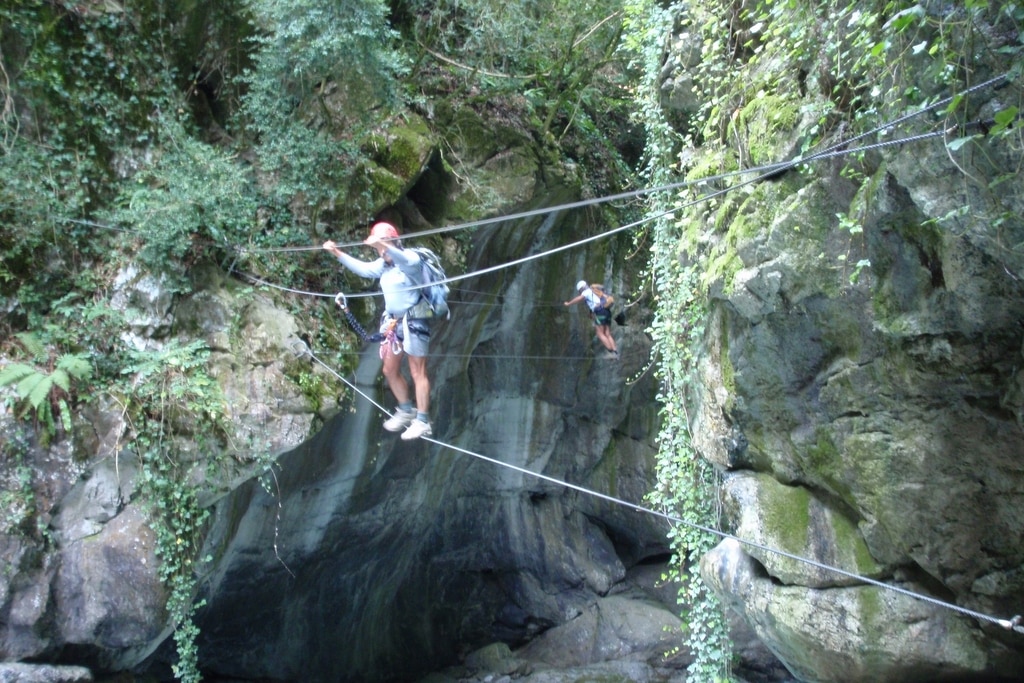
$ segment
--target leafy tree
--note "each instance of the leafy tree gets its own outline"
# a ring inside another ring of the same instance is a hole
[[[468,93],[493,94],[523,94],[535,115],[534,123],[539,139],[556,143],[572,127],[589,128],[623,99],[621,69],[616,54],[622,31],[622,3],[618,0],[587,0],[579,3],[562,0],[522,3],[510,3],[499,0],[410,0],[400,4],[408,33],[421,52],[417,62],[421,66],[430,63],[453,73],[452,83],[460,83]]]
[[[167,117],[162,119],[155,141],[157,146],[148,163],[137,171],[131,180],[123,185],[116,207],[107,214],[109,222],[131,228],[130,241],[138,247],[137,258],[152,271],[160,273],[178,273],[177,288],[186,287],[185,270],[188,264],[204,256],[225,256],[237,245],[245,242],[256,221],[256,201],[252,179],[229,153],[191,137],[180,121]]]
[[[107,262],[118,253],[112,246],[113,232],[96,228],[89,219],[110,200],[118,184],[118,161],[123,159],[126,146],[146,144],[152,128],[150,112],[167,107],[170,86],[154,34],[138,33],[135,15],[99,5],[86,7],[42,0],[26,0],[0,5],[0,138],[3,144],[0,165],[0,291],[17,301],[16,315],[23,321],[47,311],[51,300],[70,292],[83,263]]]
[[[247,89],[238,125],[253,137],[262,172],[273,178],[271,192],[280,206],[299,210],[303,218],[314,223],[320,210],[346,197],[344,189],[353,171],[366,158],[359,147],[367,133],[393,110],[400,97],[400,79],[407,67],[394,45],[397,35],[387,24],[387,5],[380,0],[351,0],[342,4],[331,0],[247,0],[259,31],[253,67],[244,76]]]

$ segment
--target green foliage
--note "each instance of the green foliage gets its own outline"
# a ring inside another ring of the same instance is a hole
[[[631,60],[630,67],[639,74],[634,103],[636,110],[634,117],[646,130],[645,161],[644,171],[648,181],[654,186],[670,182],[673,178],[674,161],[683,142],[682,136],[666,118],[661,99],[661,73],[663,65],[665,39],[674,27],[677,15],[683,12],[683,3],[674,3],[663,7],[661,3],[642,1],[625,4],[624,34],[622,48],[625,57]]]
[[[356,112],[361,104],[364,112],[376,106],[394,103],[393,79],[406,68],[399,54],[390,46],[397,36],[387,25],[388,5],[378,0],[354,0],[341,4],[324,0],[246,0],[263,35],[258,40],[261,78],[278,77],[282,96],[303,100],[314,94],[325,95],[329,81],[346,90]]]
[[[50,155],[57,174],[46,179],[50,187],[81,210],[102,195],[102,180],[109,178],[109,161],[112,151],[120,147],[124,138],[146,134],[148,112],[167,92],[158,80],[167,73],[167,69],[140,68],[140,62],[158,58],[160,51],[137,32],[130,15],[118,11],[70,12],[60,4],[36,0],[25,0],[0,7],[2,38],[9,48],[4,51],[4,73],[10,78],[9,89],[25,98],[18,104],[31,108],[33,128],[22,127],[26,118],[11,117],[5,120],[4,138],[9,148],[24,144],[41,144]]]
[[[206,256],[222,256],[245,240],[255,221],[256,205],[251,179],[230,155],[190,136],[178,120],[163,118],[155,142],[159,146],[150,163],[139,170],[123,188],[116,208],[107,218],[112,223],[131,227],[139,248],[136,258],[153,271],[159,273],[181,273],[183,265]],[[173,283],[179,291],[187,286],[183,277]]]
[[[655,351],[662,358],[657,372],[662,386],[657,399],[662,403],[656,488],[647,495],[652,505],[685,522],[674,526],[668,535],[674,554],[673,568],[666,578],[679,583],[679,602],[685,608],[686,644],[695,659],[688,669],[688,681],[728,681],[732,650],[728,622],[717,598],[694,569],[702,556],[714,546],[718,539],[700,528],[719,528],[717,497],[719,479],[714,469],[692,445],[687,405],[696,387],[695,369],[698,352],[704,339],[706,314],[704,294],[699,285],[700,272],[697,265],[682,266],[671,246],[680,239],[672,222],[662,220],[655,227],[652,264],[658,301],[657,311],[650,329]]]
[[[0,533],[7,534],[28,533],[27,526],[36,514],[36,507],[32,468],[28,461],[31,443],[27,429],[17,427],[5,429],[0,445],[0,474],[2,481],[0,488]]]
[[[28,318],[30,327],[38,327],[53,299],[69,292],[85,263],[94,270],[117,256],[113,231],[99,230],[83,221],[107,203],[117,188],[116,163],[126,146],[143,145],[150,139],[152,111],[167,108],[173,94],[159,47],[160,33],[139,32],[140,24],[161,26],[159,13],[136,15],[99,6],[73,11],[63,3],[25,0],[0,6],[0,163],[0,292],[15,296],[18,318]]]
[[[398,83],[407,66],[392,45],[397,35],[387,25],[387,5],[380,0],[356,0],[342,4],[328,0],[247,0],[261,33],[253,67],[243,76],[248,89],[239,121],[254,137],[262,171],[274,178],[272,193],[279,204],[304,207],[302,218],[315,224],[319,211],[339,197],[352,171],[366,160],[359,147],[361,139],[392,110],[399,97]],[[355,210],[365,215],[372,207],[365,204]]]
[[[698,573],[690,570],[717,539],[689,525],[717,528],[717,479],[712,468],[692,446],[687,408],[697,354],[705,332],[704,294],[699,284],[700,268],[691,260],[687,265],[679,258],[680,224],[669,217],[653,222],[650,270],[655,285],[657,310],[649,331],[660,363],[658,367],[662,424],[657,465],[657,485],[648,497],[652,504],[687,523],[675,526],[669,534],[674,554],[674,568],[666,578],[679,583],[679,603],[685,606],[686,644],[695,658],[687,673],[689,681],[727,680],[731,654],[731,642],[723,610]],[[661,65],[660,52],[665,33],[673,26],[673,7],[667,10],[651,3],[631,6],[628,14],[631,37],[642,38],[628,45],[644,69],[640,116],[648,131],[648,165],[650,177],[665,182],[682,141],[662,113],[657,88]],[[660,214],[672,208],[670,203],[652,202],[651,213]]]
[[[125,364],[120,367],[121,378],[106,390],[120,402],[133,431],[134,446],[140,453],[145,497],[152,509],[160,578],[169,589],[168,611],[174,625],[179,657],[174,673],[181,681],[200,681],[195,640],[198,633],[191,619],[199,605],[193,603],[197,570],[196,553],[208,511],[200,506],[195,474],[205,466],[194,454],[225,450],[217,438],[224,433],[224,403],[217,383],[204,371],[209,355],[201,341],[183,345],[171,342],[158,351],[124,350]],[[73,381],[84,381],[92,376],[93,367],[82,354],[56,356],[35,334],[22,333],[17,336],[32,363],[11,362],[0,374],[0,385],[13,385],[25,411],[34,410],[40,423],[52,427],[54,413],[58,408],[66,429],[70,428],[69,402],[75,388]],[[22,461],[28,445],[12,438],[3,445],[4,461],[13,459],[20,488],[7,488],[0,498],[9,512],[4,520],[8,527],[21,525],[34,511],[30,469]],[[58,302],[57,309],[66,311],[66,302]]]
[[[222,436],[225,432],[224,402],[218,384],[205,372],[209,351],[200,340],[185,344],[170,342],[157,351],[129,351],[129,360],[122,370],[123,380],[112,388],[135,432],[134,444],[140,455],[144,492],[152,510],[160,577],[169,590],[167,609],[174,626],[178,657],[173,671],[179,680],[191,683],[201,680],[198,665],[196,642],[198,631],[191,618],[201,605],[194,602],[198,565],[196,558],[209,511],[200,505],[196,481],[205,467],[208,453],[225,450]]]
[[[648,330],[653,342],[652,354],[660,359],[657,371],[660,382],[661,425],[657,463],[657,485],[647,496],[652,505],[685,522],[674,526],[669,535],[673,554],[673,567],[665,578],[679,584],[679,603],[684,607],[685,641],[695,660],[688,669],[688,681],[728,681],[733,648],[723,608],[694,569],[701,556],[714,545],[716,538],[690,525],[717,529],[717,478],[711,465],[701,457],[692,444],[687,406],[695,381],[693,372],[705,333],[706,301],[700,283],[701,261],[681,259],[682,223],[669,214],[654,220],[647,239],[653,240],[648,268],[655,292],[656,315]],[[627,39],[624,46],[642,73],[637,117],[647,131],[647,173],[652,184],[668,182],[684,139],[666,118],[660,99],[662,49],[683,5],[662,6],[658,3],[643,1],[629,4],[626,11]],[[653,198],[648,209],[654,217],[672,210],[673,198]]]
[[[859,236],[863,234],[863,228],[859,223],[848,216],[842,215],[836,215],[839,227],[849,232],[851,236]],[[860,259],[854,265],[853,269],[849,274],[848,279],[851,284],[857,283],[864,268],[870,267],[870,260],[866,259]],[[846,262],[846,255],[840,255],[838,260]]]
[[[49,437],[55,435],[57,424],[55,415],[60,418],[60,423],[65,431],[70,431],[71,423],[69,401],[73,392],[72,380],[86,380],[92,373],[92,366],[86,356],[71,353],[53,357],[34,334],[20,332],[17,336],[25,350],[33,358],[31,363],[11,362],[0,373],[0,386],[14,385],[17,398],[21,405],[20,417],[24,418],[29,412]]]
[[[197,437],[205,439],[223,432],[224,405],[219,386],[205,371],[209,351],[202,340],[194,340],[186,344],[171,339],[159,350],[140,350],[132,349],[127,352],[128,360],[121,370],[122,375],[130,379],[120,387],[132,402],[136,425],[149,423],[158,427],[146,431],[160,435],[166,434],[177,416],[186,415],[196,420],[192,427]]]
[[[53,155],[41,146],[14,144],[0,156],[0,252],[4,256],[0,261],[0,289],[7,290],[18,283],[28,280],[31,274],[39,275],[38,268],[40,256],[53,238],[53,232],[44,227],[52,224],[52,217],[64,215],[82,206],[84,198],[77,193],[78,184],[71,182],[69,176],[78,177],[86,171],[81,164]]]
[[[616,51],[622,32],[621,3],[613,0],[596,0],[582,3],[552,0],[536,3],[510,3],[497,0],[445,0],[441,2],[414,0],[406,4],[407,31],[423,51],[418,63],[435,65],[451,74],[451,82],[462,82],[465,89],[490,97],[501,94],[525,98],[535,116],[533,123],[540,140],[553,143],[563,140],[571,128],[584,134],[593,120],[607,119],[629,99]]]
[[[983,0],[971,2],[959,10],[895,0],[870,3],[824,0],[819,2],[761,0],[739,6],[725,0],[690,6],[680,17],[684,28],[703,37],[701,62],[695,69],[695,82],[704,104],[692,131],[698,144],[733,144],[725,133],[734,117],[768,94],[800,92],[807,103],[805,111],[819,116],[804,144],[809,147],[841,127],[855,133],[878,125],[881,120],[894,119],[949,92],[950,86],[973,81],[966,69],[964,55],[970,55],[969,61],[979,61],[994,28],[1018,36],[1023,22],[1018,4],[1004,5]],[[1020,39],[1006,43],[999,54],[985,55],[993,64],[1003,64],[1008,74],[1019,72],[1023,48]],[[945,113],[953,118],[966,115],[962,101],[954,101]],[[1014,117],[1012,104],[999,114],[997,120],[1007,123]]]
[[[197,566],[195,559],[198,552],[197,544],[209,512],[199,505],[195,486],[181,476],[180,468],[173,457],[161,448],[153,448],[143,453],[143,482],[153,506],[155,523],[153,528],[156,538],[156,555],[160,560],[159,577],[169,591],[167,609],[175,628],[174,637],[179,660],[172,666],[175,677],[184,683],[193,683],[202,680],[198,666],[198,652],[196,641],[199,632],[192,619],[196,611],[203,604],[194,602]]]

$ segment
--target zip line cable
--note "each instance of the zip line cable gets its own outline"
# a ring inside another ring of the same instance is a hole
[[[471,295],[475,294],[490,299],[486,301],[471,301],[467,299],[459,299],[449,296],[447,301],[458,303],[464,305],[475,305],[482,306],[497,305],[509,301],[531,301],[535,307],[563,307],[563,301],[552,301],[548,302],[537,298],[521,295],[517,296],[501,292],[489,292],[463,288],[453,287],[450,292]]]
[[[437,284],[446,284],[486,274],[514,266],[602,239],[672,213],[682,207],[678,207],[604,232],[575,242],[559,246],[537,254],[530,255],[508,262],[447,278],[423,285],[410,286],[394,292],[404,292],[413,291]],[[285,291],[312,296],[334,298],[334,294],[312,292],[292,289],[271,283],[255,276],[240,271],[236,271],[242,276],[256,283]],[[348,299],[383,296],[380,291],[345,294]]]
[[[975,91],[1007,79],[1005,74],[971,87],[955,95],[945,98],[915,112],[910,113],[847,140],[843,140],[820,152],[786,161],[724,174],[616,195],[549,207],[473,222],[414,233],[408,237],[416,237],[513,220],[577,208],[600,202],[662,190],[673,189],[724,179],[735,175],[764,170],[761,174],[741,183],[707,194],[663,212],[576,242],[506,263],[457,276],[449,277],[430,284],[446,284],[489,273],[605,238],[729,192],[773,176],[778,173],[813,161],[866,152],[871,150],[946,136],[957,127],[951,127],[907,137],[878,142],[850,149],[849,145],[870,135],[885,131],[903,122]],[[332,297],[335,295],[291,289],[271,283],[255,276],[237,271],[243,276],[258,284],[297,294],[320,297]],[[347,298],[360,298],[382,296],[380,291],[349,294]],[[404,292],[418,290],[431,285],[417,285],[397,291]],[[341,248],[364,246],[363,242],[337,246]],[[301,249],[320,249],[323,247],[303,247]],[[978,121],[968,125],[979,125]]]
[[[87,220],[68,217],[59,217],[64,222],[98,228],[131,234],[138,232],[129,229],[96,222]]]
[[[820,158],[834,156],[833,152],[871,135],[887,131],[902,123],[978,90],[1009,79],[1008,72],[972,86],[920,109],[878,126],[871,130],[835,144],[823,151],[803,157],[799,156],[791,160],[737,170],[703,178],[646,188],[549,207],[542,208],[422,231],[403,236],[407,239],[482,226],[499,222],[515,220],[553,212],[637,197],[658,192],[684,188],[693,185],[712,182],[750,173],[758,173],[764,178]],[[242,253],[298,252],[322,250],[322,246],[256,247],[244,247],[236,245],[222,245],[227,249]],[[974,121],[931,133],[890,141],[884,144],[895,144],[944,135],[956,129],[981,126],[984,122]],[[50,215],[53,220],[130,233],[139,231],[81,219]],[[363,241],[337,244],[342,249],[364,246]],[[873,146],[851,151],[865,151]]]
[[[542,355],[500,354],[489,354],[467,353],[463,354],[447,353],[431,353],[429,358],[459,358],[501,360],[600,360],[600,357],[588,355]],[[360,355],[362,351],[339,351],[336,355],[343,356],[355,356]]]
[[[396,293],[414,291],[438,284],[446,284],[486,274],[514,266],[593,242],[633,228],[740,188],[760,181],[775,174],[778,171],[772,171],[735,185],[720,189],[673,208],[628,224],[608,230],[599,234],[508,262],[421,285],[414,285],[396,291]],[[840,149],[843,145],[834,146],[827,154],[823,152],[814,156],[814,160],[841,156],[868,151],[874,149],[946,135],[949,129],[945,129],[910,137],[876,143],[853,149]],[[307,291],[294,289],[275,284],[253,275],[240,271],[236,271],[242,276],[257,284],[296,294],[318,297],[333,298],[334,294]],[[381,291],[347,294],[348,299],[383,296]],[[552,212],[566,209],[559,207],[553,207],[543,211]],[[791,166],[795,166],[805,161],[785,162]],[[703,179],[696,182],[706,182],[712,179]]]
[[[685,188],[692,185],[717,181],[740,175],[754,173],[764,176],[771,176],[814,160],[834,156],[834,152],[869,136],[887,131],[902,123],[963,97],[977,90],[991,86],[1008,79],[1009,74],[1002,74],[963,90],[920,109],[906,114],[866,132],[838,142],[822,151],[804,157],[798,156],[791,160],[742,169],[694,180],[681,181],[653,187],[640,189],[548,207],[541,208],[421,231],[405,235],[401,239],[416,238],[542,215],[556,211],[567,210],[638,197],[648,194]],[[320,246],[296,246],[247,249],[240,247],[235,248],[249,252],[278,252],[320,250]],[[954,126],[942,130],[887,143],[892,144],[945,135],[958,127]],[[364,242],[352,242],[335,245],[341,249],[362,246]],[[980,122],[969,122],[961,127],[980,126]],[[864,151],[871,146],[851,151]]]
[[[766,174],[733,186],[712,192],[693,201],[636,221],[572,243],[553,248],[549,250],[486,268],[439,280],[430,284],[446,284],[504,269],[611,236],[618,233],[666,216],[695,204],[758,181],[771,174]],[[235,272],[255,283],[288,292],[317,297],[334,298],[334,294],[298,290],[271,283],[256,276],[240,271]],[[382,292],[376,291],[350,294],[346,294],[346,298],[362,298],[382,296]],[[395,291],[396,293],[414,291],[431,285],[416,285]],[[552,207],[543,210],[546,214],[567,209],[563,207]],[[853,152],[846,151],[840,153],[848,154]],[[711,179],[704,179],[699,182],[705,182]],[[527,212],[531,215],[536,212]]]
[[[991,623],[1024,635],[1024,620],[1020,614],[1008,619],[996,617],[845,570],[808,558],[752,541],[746,540],[734,535],[602,493],[537,472],[489,457],[424,435],[420,440],[503,467],[618,505],[625,507],[728,540],[732,540],[748,547],[806,564],[863,583],[868,584],[943,608],[955,611],[977,620]],[[387,410],[357,386],[318,358],[305,342],[297,342],[302,345],[301,353],[292,348],[299,357],[306,355],[386,415],[390,416]]]

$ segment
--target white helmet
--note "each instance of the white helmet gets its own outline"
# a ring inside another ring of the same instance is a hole
[[[578,292],[581,292],[588,287],[587,283],[583,280],[581,280],[577,283],[576,288]]]

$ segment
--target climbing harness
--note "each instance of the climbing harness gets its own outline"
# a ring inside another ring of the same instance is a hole
[[[397,326],[400,319],[390,317],[383,333],[383,339],[380,348],[379,353],[381,360],[385,359],[389,350],[394,355],[398,355],[402,353],[402,345],[397,335]]]
[[[334,296],[335,302],[345,315],[347,322],[361,340],[371,343],[380,343],[379,355],[382,360],[386,357],[388,350],[395,355],[400,355],[403,351],[402,343],[397,334],[397,327],[400,319],[389,316],[389,320],[383,332],[379,332],[371,334],[367,333],[365,329],[358,321],[347,305],[347,296],[340,292]],[[408,335],[408,324],[404,317],[402,318],[404,335]]]

